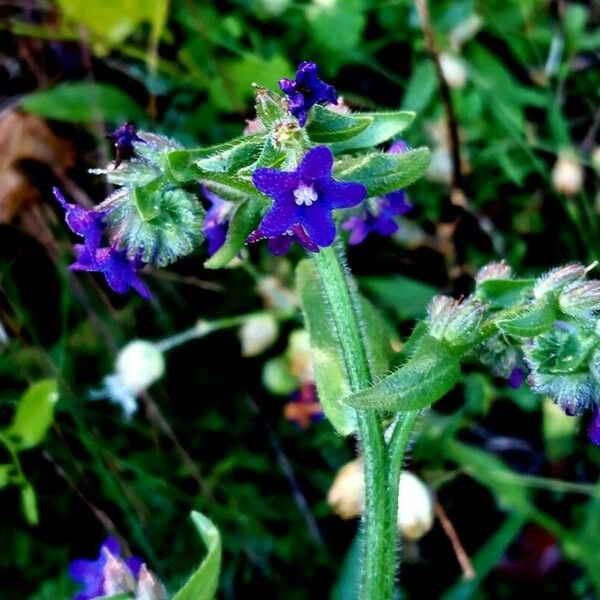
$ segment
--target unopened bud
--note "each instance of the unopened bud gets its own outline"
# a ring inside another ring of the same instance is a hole
[[[424,482],[411,472],[403,471],[400,476],[399,487],[399,497],[397,521],[398,528],[406,539],[414,540],[419,539],[431,529],[434,519],[433,496]]]
[[[277,321],[270,315],[266,314],[264,315],[258,315],[250,318],[244,323],[239,332],[242,349],[242,356],[247,357],[257,356],[273,344],[277,338],[278,332],[278,326]]]
[[[600,310],[600,281],[596,280],[572,284],[564,289],[559,296],[559,305],[562,311],[567,314],[576,317],[585,317]]]
[[[455,55],[447,53],[442,53],[439,58],[440,66],[445,80],[450,88],[460,89],[465,86],[467,79],[467,73],[463,61]]]
[[[138,578],[138,584],[136,596],[136,600],[167,600],[168,596],[164,587],[158,579],[152,572],[148,570],[145,564],[142,564]]]
[[[363,464],[361,460],[357,459],[346,464],[339,470],[329,491],[327,496],[327,500],[333,511],[335,513],[343,519],[351,519],[357,517],[362,513],[364,506],[364,485]]]
[[[134,340],[122,349],[119,353],[116,360],[116,372],[126,388],[130,390],[133,394],[137,395],[144,391],[163,376],[165,369],[165,362],[164,357],[158,346],[154,343],[143,340]]]
[[[136,581],[131,571],[124,561],[111,553],[108,549],[103,548],[103,552],[105,561],[102,572],[104,580],[104,595],[111,595],[132,592],[136,590]]]
[[[479,334],[479,330],[485,311],[485,305],[477,300],[468,300],[458,305],[454,315],[449,321],[444,332],[444,339],[449,343],[453,345],[459,345],[469,343],[475,340]]]
[[[477,273],[475,277],[476,282],[479,283],[489,280],[496,280],[500,279],[502,280],[511,279],[512,275],[512,270],[510,266],[505,263],[505,261],[495,262],[489,263],[480,269]]]
[[[285,117],[287,112],[284,107],[282,98],[265,88],[256,84],[252,84],[256,93],[255,106],[258,117],[265,128],[269,128],[275,122]]]
[[[538,279],[534,288],[533,292],[535,299],[540,299],[549,293],[559,292],[565,287],[578,281],[584,278],[587,271],[585,267],[578,263],[571,263],[559,268],[553,269]]]
[[[583,184],[584,174],[583,168],[573,153],[567,151],[560,153],[552,170],[552,180],[555,190],[568,196],[572,196],[578,193],[581,189]]]
[[[458,304],[456,300],[448,296],[439,295],[434,297],[430,302],[427,308],[427,323],[429,327],[429,332],[431,336],[440,340],[443,339],[445,330],[448,323],[455,316]]]

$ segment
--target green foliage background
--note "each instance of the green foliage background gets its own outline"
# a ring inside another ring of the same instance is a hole
[[[166,377],[141,400],[141,410],[131,422],[123,422],[116,406],[86,400],[111,368],[115,350],[134,338],[159,339],[189,327],[198,318],[215,319],[261,309],[256,280],[269,274],[292,286],[292,267],[300,253],[276,261],[265,252],[253,250],[253,269],[204,270],[201,252],[147,278],[156,294],[155,302],[110,296],[90,279],[68,275],[69,239],[48,191],[57,179],[99,201],[108,190],[86,169],[104,165],[111,150],[102,136],[125,119],[191,146],[221,142],[238,135],[252,115],[252,82],[274,88],[301,60],[312,59],[353,108],[415,110],[418,118],[406,135],[410,146],[429,145],[437,158],[447,156],[443,103],[415,8],[405,0],[255,0],[202,2],[198,0],[63,0],[0,9],[1,106],[49,118],[55,132],[78,146],[77,165],[65,173],[50,172],[39,165],[22,165],[41,194],[38,213],[46,235],[33,236],[22,218],[0,226],[0,319],[10,339],[0,345],[0,424],[8,437],[19,421],[16,402],[33,383],[59,387],[61,399],[38,410],[31,443],[11,441],[25,480],[8,481],[8,468],[0,467],[0,563],[0,596],[12,599],[66,599],[73,592],[65,574],[70,558],[93,555],[107,531],[118,533],[175,590],[205,552],[187,518],[192,509],[209,516],[221,531],[224,548],[221,597],[349,598],[354,584],[356,522],[341,522],[325,503],[326,493],[337,469],[354,456],[353,443],[334,434],[326,422],[301,431],[281,417],[285,399],[268,393],[261,379],[263,362],[285,351],[288,333],[302,324],[299,316],[284,324],[278,342],[262,357],[242,359],[234,331],[222,331],[170,352]],[[466,208],[451,204],[447,185],[431,174],[409,188],[415,209],[395,240],[372,239],[349,254],[362,289],[398,334],[405,337],[435,291],[467,293],[476,268],[501,257],[527,276],[570,260],[595,261],[600,255],[597,172],[591,156],[598,143],[600,3],[532,0],[430,1],[431,17],[439,52],[456,56],[466,68],[466,85],[450,92],[461,137]],[[400,587],[405,598],[501,598],[539,591],[548,597],[589,598],[600,596],[600,527],[599,450],[586,441],[584,421],[576,426],[522,386],[518,391],[474,367],[462,376],[460,386],[421,420],[410,465],[434,487],[474,563],[476,579],[463,582],[450,545],[439,525],[416,547],[406,546]],[[559,154],[569,150],[586,171],[582,190],[569,198],[553,189],[552,170]],[[562,559],[550,573],[540,571],[541,552],[551,547]],[[0,450],[0,463],[13,465],[9,446]]]

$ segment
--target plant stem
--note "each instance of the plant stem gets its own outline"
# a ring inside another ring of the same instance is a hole
[[[364,530],[361,567],[361,586],[360,597],[365,600],[388,600],[392,599],[395,574],[395,550],[389,551],[390,544],[395,549],[396,541],[396,515],[391,523],[387,490],[387,469],[388,463],[382,425],[376,411],[357,411],[357,425],[364,463],[365,489],[365,511],[363,521]],[[356,289],[347,269],[341,247],[325,248],[313,257],[324,290],[325,302],[336,327],[347,377],[353,392],[366,388],[371,384],[372,378],[365,341],[362,334],[362,317]]]

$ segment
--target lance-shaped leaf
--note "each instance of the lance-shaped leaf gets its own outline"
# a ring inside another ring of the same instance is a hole
[[[267,197],[257,190],[255,186],[247,179],[225,174],[199,170],[197,174],[196,181],[207,184],[210,190],[223,199],[235,202],[240,202],[244,200],[253,200],[261,203],[270,202]]]
[[[210,520],[198,512],[192,512],[191,516],[195,526],[207,549],[207,554],[200,565],[180,590],[174,595],[173,600],[211,600],[215,598],[218,586],[222,553],[220,533]]]
[[[259,224],[271,204],[264,198],[257,199],[251,199],[242,201],[236,208],[232,215],[224,244],[217,252],[204,263],[204,267],[213,269],[225,267],[236,257],[244,245],[249,234],[253,231],[258,228]]]
[[[309,260],[303,260],[298,265],[296,273],[296,282],[306,327],[310,335],[312,359],[319,398],[326,416],[338,433],[345,436],[350,435],[355,429],[355,410],[341,403],[341,398],[349,395],[351,391],[335,325],[324,301],[324,295],[321,283],[314,264]]]
[[[500,318],[496,321],[496,325],[500,331],[519,337],[532,337],[549,330],[553,325],[557,318],[556,302],[551,299],[535,305],[520,312],[516,315],[511,317]]]
[[[397,111],[393,112],[372,112],[364,115],[358,114],[354,118],[367,117],[373,120],[364,131],[353,137],[344,141],[336,142],[331,145],[331,149],[334,153],[338,153],[350,150],[373,147],[383,143],[395,137],[412,123],[415,117],[415,113],[408,111]]]
[[[229,142],[198,149],[178,149],[167,152],[165,157],[169,173],[173,179],[181,183],[188,183],[196,181],[201,171],[209,171],[219,173],[235,173],[253,163],[260,154],[265,141],[263,134],[256,134],[235,139]]]
[[[492,308],[507,308],[519,303],[532,291],[535,284],[535,279],[490,279],[479,283],[477,286],[477,296],[484,302],[489,303]]]
[[[348,396],[342,401],[347,405],[360,409],[373,409],[394,412],[416,410],[431,405],[454,387],[458,380],[460,372],[459,357],[438,340],[428,335],[422,337],[414,353],[402,367],[369,388]]]
[[[310,139],[316,143],[330,143],[347,141],[357,136],[373,123],[373,119],[369,116],[347,115],[334,112],[317,104],[313,110],[313,116],[307,127],[307,131]]]
[[[426,170],[430,160],[430,154],[428,148],[420,148],[402,153],[390,153],[372,152],[362,156],[354,158],[338,160],[334,170],[335,177],[343,181],[360,183],[366,186],[370,197],[381,196],[398,190],[405,187],[420,177]]]

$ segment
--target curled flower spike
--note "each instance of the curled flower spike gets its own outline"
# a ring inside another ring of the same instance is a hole
[[[211,207],[207,210],[204,222],[204,234],[207,241],[209,256],[214,254],[224,245],[229,225],[229,219],[233,205],[212,192],[205,186],[201,186],[202,193],[207,200],[211,203]]]
[[[99,247],[103,231],[103,224],[102,220],[105,214],[104,212],[82,207],[78,205],[68,203],[61,192],[57,187],[53,187],[53,195],[65,211],[65,220],[69,228],[76,234],[84,238],[84,245],[90,256],[93,256]]]
[[[279,87],[288,97],[288,108],[290,113],[297,118],[301,128],[306,123],[307,113],[316,103],[323,101],[335,104],[337,103],[337,95],[334,87],[322,81],[318,76],[318,66],[313,62],[304,61],[298,66],[294,80],[286,79],[279,80]]]
[[[145,142],[137,134],[137,130],[133,124],[127,122],[106,136],[108,140],[113,141],[116,149],[116,157],[115,168],[117,168],[123,161],[132,158],[134,154],[133,142]]]
[[[253,174],[253,183],[259,190],[272,198],[274,202],[259,225],[258,232],[252,235],[250,241],[255,241],[259,235],[270,240],[291,235],[305,247],[314,251],[310,246],[325,247],[332,244],[336,233],[336,229],[332,214],[333,210],[355,206],[364,200],[367,194],[366,188],[361,184],[356,183],[338,182],[332,178],[333,156],[330,150],[324,146],[317,146],[307,152],[296,171],[286,172],[268,168],[259,168]],[[275,243],[275,250],[282,253],[290,247],[287,241],[280,240]]]
[[[75,559],[69,566],[69,575],[76,583],[80,583],[83,587],[73,598],[73,600],[92,600],[108,593],[106,585],[105,567],[110,557],[120,558],[121,554],[121,549],[117,540],[112,537],[108,537],[102,544],[97,558],[93,560],[83,559]],[[143,561],[137,557],[129,557],[124,563],[130,574],[135,579],[138,575]]]
[[[89,254],[86,247],[81,245],[74,245],[77,261],[70,266],[70,270],[77,271],[97,272],[102,273],[112,290],[121,294],[125,293],[131,287],[145,299],[149,299],[151,295],[149,290],[137,274],[138,269],[142,266],[137,260],[132,261],[127,258],[125,251],[117,250],[111,247],[98,249],[93,255]]]

